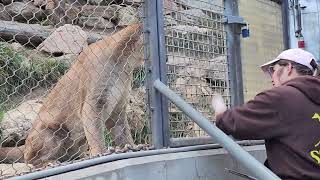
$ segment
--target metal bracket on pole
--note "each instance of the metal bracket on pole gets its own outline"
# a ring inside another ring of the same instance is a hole
[[[223,18],[222,22],[229,25],[234,25],[236,28],[236,33],[239,34],[241,33],[241,29],[244,27],[246,27],[248,30],[248,23],[244,21],[244,19],[243,18],[239,16],[228,15],[224,18]]]
[[[241,26],[245,26],[247,24],[242,17],[238,16],[227,15],[225,18],[223,18],[222,22],[228,24],[239,24]]]

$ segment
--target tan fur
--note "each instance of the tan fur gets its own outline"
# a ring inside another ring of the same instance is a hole
[[[131,87],[132,73],[133,69],[142,64],[143,60],[141,51],[142,47],[141,24],[131,25],[109,37],[92,44],[81,53],[75,63],[65,75],[60,80],[45,100],[38,117],[35,121],[26,140],[24,155],[24,161],[39,167],[51,161],[66,161],[83,157],[87,154],[88,148],[91,155],[97,155],[106,151],[105,147],[104,132],[105,126],[112,135],[116,145],[122,145],[129,144],[133,145],[133,141],[125,112],[128,94]]]

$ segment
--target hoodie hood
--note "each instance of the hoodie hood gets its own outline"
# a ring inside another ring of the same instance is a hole
[[[300,91],[313,102],[317,104],[320,104],[320,80],[318,77],[308,76],[301,76],[288,81],[288,82],[285,83],[285,85],[294,87]]]

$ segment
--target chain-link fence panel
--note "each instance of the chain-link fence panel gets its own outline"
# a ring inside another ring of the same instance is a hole
[[[213,113],[211,107],[211,102],[212,96],[216,93],[222,94],[225,99],[227,104],[230,105],[230,87],[229,85],[226,40],[226,33],[223,22],[224,18],[224,12],[223,1],[218,0],[214,1],[200,0],[164,0],[164,6],[166,39],[167,61],[167,69],[168,85],[180,95],[195,108],[209,119],[214,120]],[[170,138],[193,137],[203,137],[208,135],[200,128],[189,118],[170,102],[169,109]]]
[[[0,15],[0,124],[1,129],[0,178],[32,172],[36,170],[90,158],[98,155],[143,150],[149,149],[150,130],[146,112],[146,99],[144,61],[143,53],[144,45],[142,18],[143,14],[143,2],[134,0],[63,0],[7,1],[0,1],[1,8]]]

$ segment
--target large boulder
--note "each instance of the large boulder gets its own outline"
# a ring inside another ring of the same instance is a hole
[[[10,177],[18,175],[25,173],[31,172],[33,167],[31,164],[19,163],[15,163],[11,164],[0,164],[1,175],[0,173],[0,175],[1,179],[6,177]]]
[[[2,138],[2,142],[1,145],[4,146],[14,146],[19,145],[24,143],[23,140],[26,139],[28,132],[31,127],[34,120],[37,116],[40,109],[43,103],[39,100],[30,100],[25,102],[24,102],[19,106],[15,109],[9,111],[5,113],[3,119],[1,123]]]
[[[20,2],[13,2],[3,7],[4,6],[0,6],[0,9],[4,8],[3,9],[1,12],[1,14],[7,14],[7,12],[10,16],[10,19],[5,19],[1,18],[1,19],[6,20],[11,20],[11,19],[19,22],[23,22],[32,21],[30,22],[40,21],[44,19],[46,17],[43,11],[40,9],[36,7],[30,2],[26,3]]]
[[[121,6],[117,5],[103,6],[85,5],[81,7],[81,9],[80,16],[91,17],[101,17],[107,19],[114,19],[117,17],[117,13],[120,8],[121,10]]]
[[[143,0],[124,0],[124,3],[129,4],[142,3],[143,3]]]
[[[12,17],[9,12],[8,13],[5,9],[6,6],[0,3],[0,12],[1,10],[0,16],[0,20],[8,21],[12,21],[13,18]]]
[[[118,26],[126,26],[132,24],[138,23],[139,21],[139,13],[138,9],[130,6],[128,6],[120,9],[118,13]]]
[[[65,13],[63,18],[66,22],[66,24],[77,24],[79,20],[80,8],[81,7],[78,7],[73,4],[72,5],[66,4],[66,8]]]
[[[89,4],[94,5],[108,5],[115,2],[116,1],[118,0],[89,0],[89,2],[88,0]]]
[[[63,26],[62,26],[57,29],[44,41],[37,47],[37,50],[48,52],[48,53],[53,54],[57,53],[60,54],[79,54],[82,50],[83,48],[88,46],[87,41],[88,37],[86,33],[79,26],[69,25],[71,24],[67,24]]]
[[[104,17],[84,17],[84,16],[79,18],[79,24],[89,28],[92,29],[110,29],[115,27],[114,23],[108,20],[103,18]]]

